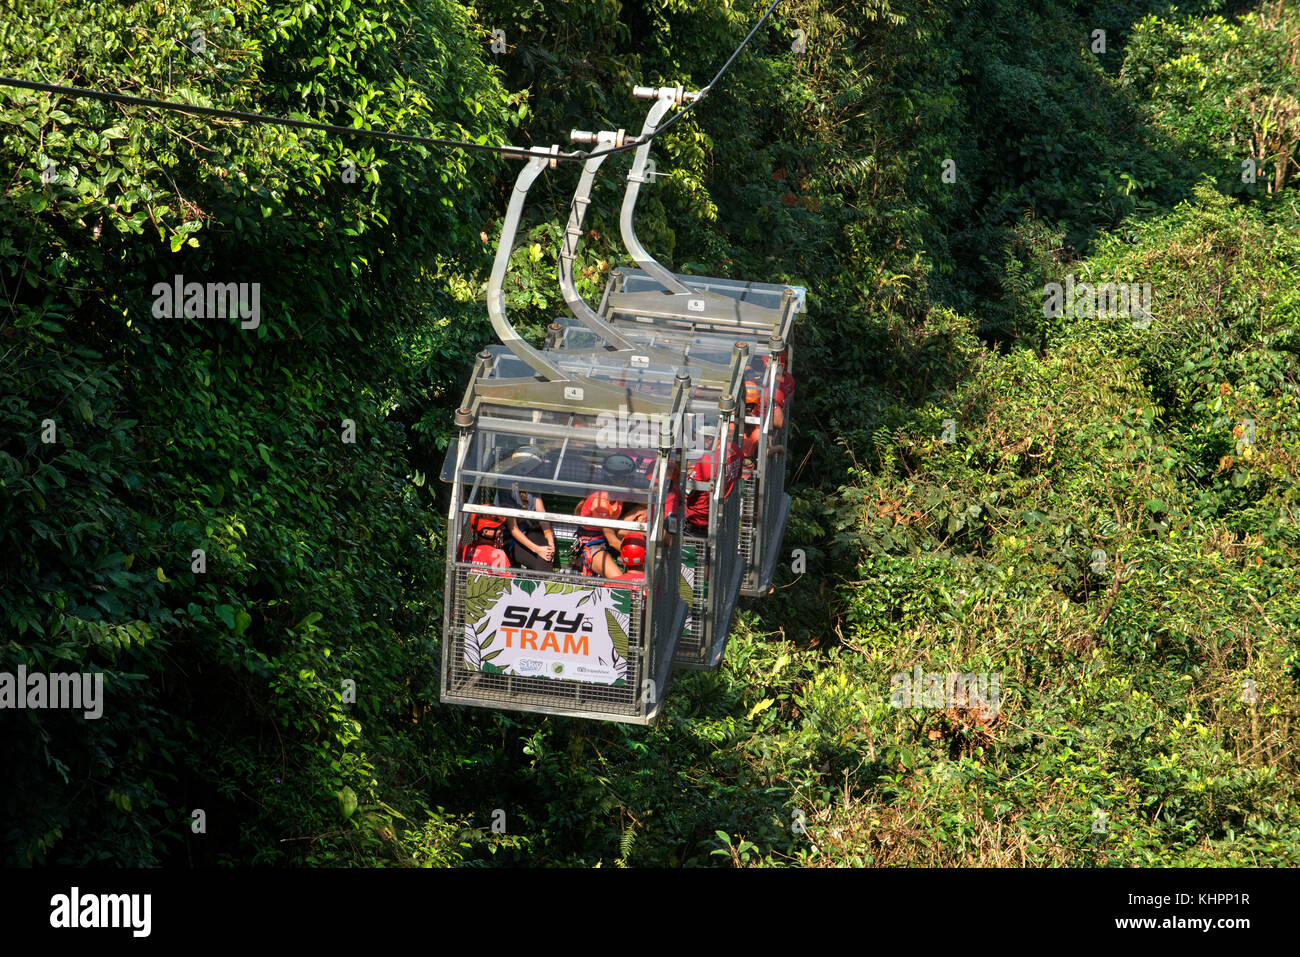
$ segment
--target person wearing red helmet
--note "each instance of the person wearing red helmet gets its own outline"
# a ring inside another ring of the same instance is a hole
[[[766,403],[759,387],[753,380],[746,380],[745,417],[761,419],[765,410]],[[757,455],[762,424],[746,424],[744,432],[743,454],[747,464],[752,467]],[[787,395],[779,385],[776,390],[771,425],[773,435],[785,424],[784,409],[787,402]],[[772,444],[767,451],[769,456],[780,454],[784,450],[783,446]]]
[[[709,513],[709,492],[703,489],[688,493],[685,504],[687,524],[697,533],[707,533]],[[729,441],[723,472],[724,488],[724,497],[730,495],[741,473],[744,457],[742,447],[734,441]],[[702,483],[711,481],[716,473],[719,456],[717,447],[698,461],[691,472],[691,481]]]
[[[582,574],[586,577],[595,576],[615,578],[622,573],[613,557],[618,553],[620,542],[615,529],[579,525],[577,532],[582,558]],[[620,519],[624,502],[610,498],[608,492],[602,490],[591,493],[580,505],[577,514],[581,517]]]
[[[471,517],[470,525],[473,535],[473,541],[462,546],[460,553],[460,561],[502,568],[510,568],[510,560],[500,546],[503,540],[505,521],[497,516],[476,514]]]

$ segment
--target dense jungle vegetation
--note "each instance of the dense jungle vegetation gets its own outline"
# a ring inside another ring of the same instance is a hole
[[[807,285],[810,305],[792,340],[798,381],[789,475],[795,499],[784,547],[806,553],[804,574],[784,563],[773,595],[744,603],[722,671],[682,676],[651,729],[439,705],[445,503],[437,475],[474,354],[492,339],[481,295],[516,164],[478,154],[160,112],[9,88],[0,89],[0,283],[0,671],[102,669],[105,713],[0,713],[2,858],[8,865],[1223,865],[1300,864],[1300,492],[1300,10],[1295,3],[1131,0],[788,0],[702,106],[655,144],[659,177],[640,202],[641,239],[675,270]],[[0,0],[0,74],[480,143],[565,144],[569,129],[641,128],[629,84],[706,83],[766,5],[755,0],[254,0],[149,2]],[[512,263],[508,306],[532,336],[563,308],[554,263],[576,166],[541,180]],[[177,275],[261,283],[261,325],[154,317],[153,284]],[[891,708],[891,675],[921,669],[1001,674],[1001,711]],[[1045,286],[1075,281],[1151,284],[1151,317],[1044,315]],[[599,180],[579,271],[589,299],[625,256],[616,231],[623,156]]]

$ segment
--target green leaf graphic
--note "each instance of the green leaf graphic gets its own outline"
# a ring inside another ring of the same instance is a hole
[[[609,633],[616,651],[622,656],[627,657],[628,637],[615,615],[612,609],[606,609],[605,614]]]
[[[465,606],[465,622],[475,627],[496,602],[509,588],[510,580],[505,578],[490,576],[471,575],[467,580]]]

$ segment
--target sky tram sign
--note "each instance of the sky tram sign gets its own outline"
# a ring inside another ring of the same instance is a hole
[[[633,596],[630,588],[595,586],[471,573],[466,582],[464,666],[473,671],[613,685],[626,682],[628,644]]]

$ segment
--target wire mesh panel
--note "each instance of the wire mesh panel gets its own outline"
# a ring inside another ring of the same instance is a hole
[[[708,604],[710,560],[707,537],[688,535],[683,542],[680,587],[683,598],[687,598],[690,603],[690,609],[674,659],[674,665],[678,667],[700,667],[705,662],[708,649],[706,638],[706,628],[710,617]]]
[[[741,514],[743,485],[738,484],[721,502],[707,535],[687,535],[683,544],[683,596],[690,594],[691,614],[674,659],[675,667],[691,669],[716,668],[722,661],[739,592],[744,558],[736,546]]]
[[[674,659],[689,611],[689,604],[680,593],[680,571],[682,563],[682,538],[681,534],[669,533],[655,550],[655,562],[651,572],[652,598],[649,641],[650,654],[647,659],[646,678],[642,679],[640,686],[644,701],[652,714],[670,683]],[[676,513],[667,520],[672,528],[679,528],[681,521],[680,503]]]
[[[739,546],[740,556],[744,563],[744,572],[742,582],[742,591],[747,591],[757,588],[758,580],[761,570],[755,565],[757,538],[757,528],[756,519],[758,484],[756,476],[751,472],[743,478],[743,491],[741,500]]]
[[[764,497],[763,509],[766,520],[764,524],[763,561],[759,586],[764,589],[770,585],[781,548],[791,498],[785,491],[785,466],[786,456],[784,451],[778,456],[772,458],[765,476],[765,487],[761,490]],[[779,430],[773,430],[771,442],[784,450],[788,447],[789,411],[787,406],[785,422]]]
[[[648,724],[659,706],[642,693],[645,679],[662,670],[655,659],[671,649],[658,649],[644,632],[644,588],[597,578],[578,578],[560,573],[497,569],[460,562],[454,564],[448,636],[444,643],[442,698],[445,702]]]

